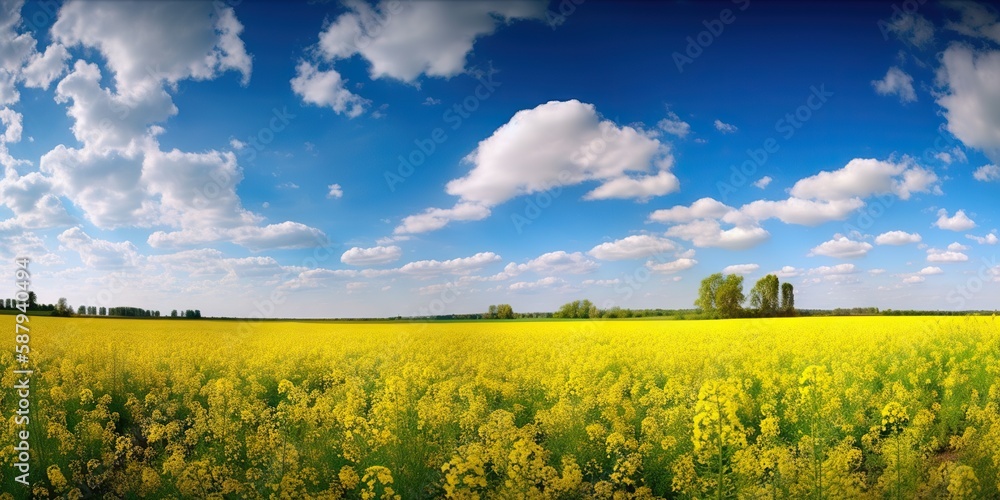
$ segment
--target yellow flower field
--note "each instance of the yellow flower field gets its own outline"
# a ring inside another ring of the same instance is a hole
[[[86,319],[32,318],[32,476],[34,497],[187,498],[993,498],[1000,496],[1000,324],[992,318],[817,318],[716,321],[585,321],[389,323],[266,322]],[[13,338],[3,340],[2,443],[15,443]],[[23,498],[27,490],[12,481],[14,450],[6,444],[0,452],[0,475],[6,497]]]

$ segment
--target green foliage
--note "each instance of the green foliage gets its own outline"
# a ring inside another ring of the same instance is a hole
[[[580,319],[599,318],[602,314],[590,300],[579,300],[564,304],[554,315],[555,318]]]
[[[759,314],[766,317],[773,316],[777,313],[779,306],[779,289],[780,285],[778,276],[770,274],[759,280],[751,291],[750,296],[750,306],[757,309]]]
[[[715,307],[719,315],[724,318],[735,318],[740,316],[743,310],[742,305],[746,299],[743,290],[744,277],[739,275],[732,274],[725,277],[715,294]]]
[[[794,299],[794,286],[790,283],[785,282],[781,287],[781,308],[782,312],[789,315],[794,314],[795,310]]]
[[[713,313],[716,309],[716,295],[718,290],[722,285],[724,281],[723,273],[716,273],[704,279],[701,283],[699,291],[699,295],[694,305],[706,313]]]

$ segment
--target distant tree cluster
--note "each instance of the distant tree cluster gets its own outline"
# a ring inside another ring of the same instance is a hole
[[[498,305],[489,305],[487,313],[483,314],[483,319],[515,319],[516,316],[512,308],[509,304],[500,304]]]
[[[597,318],[601,317],[600,312],[596,306],[589,300],[578,300],[564,304],[554,315],[555,318],[573,318],[578,319]]]
[[[763,317],[786,316],[795,314],[793,285],[789,283],[781,284],[777,276],[770,274],[760,279],[753,287],[748,298],[744,293],[744,276],[733,274],[726,276],[719,272],[704,279],[701,283],[695,305],[703,312],[723,318],[735,318],[749,316]],[[751,310],[744,310],[743,305],[749,299]]]

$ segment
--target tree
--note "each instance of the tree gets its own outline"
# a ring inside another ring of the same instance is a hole
[[[174,318],[178,317],[178,312],[176,309],[172,310],[170,317]]]
[[[498,309],[496,305],[489,305],[487,313],[484,314],[484,319],[496,319],[497,317]]]
[[[731,318],[738,317],[742,311],[742,304],[745,302],[746,298],[743,292],[743,276],[732,274],[725,277],[721,284],[716,291],[715,298],[715,306],[719,314],[725,318]]]
[[[776,275],[770,274],[758,280],[750,294],[750,303],[752,307],[758,310],[761,315],[766,317],[775,315],[779,307],[779,280]]]
[[[72,308],[68,303],[66,298],[59,298],[56,305],[52,315],[55,316],[67,317],[72,315]]]
[[[514,313],[512,307],[508,304],[499,304],[496,309],[496,319],[514,319]]]
[[[789,314],[794,314],[795,310],[794,299],[794,286],[790,283],[783,283],[781,289],[781,308],[784,313]]]
[[[78,309],[77,312],[78,315],[85,315],[86,313],[86,307],[81,305]]]
[[[725,277],[720,273],[716,273],[704,279],[701,283],[698,299],[695,302],[695,306],[707,313],[713,313],[716,309],[716,298],[717,292],[723,283]]]
[[[37,305],[37,296],[34,291],[28,291],[27,309],[36,309]]]
[[[106,316],[107,314],[107,309],[105,306],[101,306],[99,309],[99,315],[102,316]]]
[[[201,317],[201,311],[199,310],[195,310],[194,312],[194,316],[196,319],[200,319]]]

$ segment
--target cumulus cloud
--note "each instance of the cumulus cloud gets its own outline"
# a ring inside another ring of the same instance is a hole
[[[985,165],[977,169],[974,173],[974,178],[979,181],[986,182],[1000,181],[1000,166],[989,164],[991,165]]]
[[[790,191],[793,197],[831,201],[870,197],[874,195],[894,194],[905,201],[914,193],[926,193],[941,194],[938,177],[934,172],[914,164],[912,160],[906,159],[900,162],[882,161],[871,159],[853,159],[844,167],[835,171],[825,171],[797,182]]]
[[[539,0],[468,2],[455,2],[434,0],[417,2],[399,2],[392,0],[382,0],[375,5],[362,2],[346,2],[347,11],[326,25],[320,33],[318,43],[311,49],[313,61],[301,60],[292,83],[293,90],[307,102],[332,108],[338,113],[356,116],[369,104],[367,100],[348,91],[339,73],[333,69],[323,70],[317,66],[322,63],[330,66],[357,55],[369,65],[369,74],[372,79],[389,78],[413,84],[421,75],[448,78],[466,72],[467,57],[477,39],[493,34],[498,27],[519,20],[544,20],[546,11],[546,2]]]
[[[773,273],[780,278],[788,278],[797,277],[802,275],[804,271],[800,269],[796,268],[792,266],[783,266],[780,270]]]
[[[937,73],[937,80],[944,90],[938,94],[936,101],[944,110],[947,129],[967,146],[983,150],[995,163],[1000,161],[1000,86],[995,85],[996,75],[1000,73],[1000,51],[976,51],[965,45],[955,44],[946,49],[941,59],[942,64]]]
[[[969,37],[989,40],[996,43],[1000,43],[1000,20],[996,10],[984,4],[971,1],[967,2],[946,2],[945,6],[954,10],[961,16],[959,20],[948,20],[945,24],[945,28]]]
[[[933,248],[927,249],[927,261],[930,262],[951,263],[958,262],[964,262],[969,260],[968,256],[960,251],[948,250],[944,250]]]
[[[866,242],[853,241],[846,237],[837,235],[833,239],[823,243],[811,249],[809,256],[814,256],[819,255],[844,259],[852,259],[866,256],[873,246]]]
[[[660,253],[674,251],[679,247],[671,240],[650,235],[633,235],[616,241],[603,243],[592,248],[588,253],[592,257],[602,260],[629,260],[646,258]]]
[[[844,220],[850,214],[866,204],[860,199],[856,198],[819,201],[792,197],[787,199],[778,201],[762,200],[755,201],[742,207],[740,211],[744,214],[758,221],[762,221],[772,218],[776,218],[787,224],[793,224],[809,226],[816,226],[834,220]]]
[[[185,2],[148,4],[132,2],[68,2],[60,9],[58,18],[51,30],[53,38],[68,46],[80,45],[96,49],[101,52],[114,74],[118,92],[128,95],[147,84],[163,82],[174,84],[185,79],[205,80],[214,78],[218,73],[231,70],[241,72],[244,85],[249,81],[252,63],[239,36],[243,28],[231,7],[207,2]]]
[[[690,132],[691,127],[688,123],[684,121],[674,112],[668,112],[667,117],[659,121],[657,125],[662,130],[667,133],[684,139]]]
[[[674,274],[691,268],[697,265],[698,261],[691,258],[680,258],[673,261],[660,263],[653,261],[648,261],[645,266],[652,272],[663,274]]]
[[[353,118],[361,115],[370,104],[370,101],[350,92],[345,86],[347,82],[341,76],[338,72],[332,69],[325,71],[318,69],[316,65],[306,61],[300,61],[296,68],[296,75],[290,81],[292,89],[304,102],[322,107],[329,107],[337,113]]]
[[[426,260],[411,262],[389,272],[397,272],[404,275],[423,276],[431,276],[443,274],[450,274],[463,275],[480,269],[490,264],[501,261],[501,257],[493,252],[481,252],[469,257],[452,259],[443,261],[433,260]]]
[[[602,184],[586,195],[584,199],[631,198],[646,198],[663,195],[680,189],[678,179],[669,171],[674,161],[668,147],[645,131],[627,126],[620,126],[599,117],[593,105],[572,100],[563,102],[553,101],[531,109],[517,112],[508,123],[498,129],[462,161],[473,167],[466,175],[448,182],[446,188],[447,193],[460,198],[453,209],[431,208],[420,214],[408,217],[394,230],[398,234],[423,232],[441,228],[455,220],[479,220],[489,216],[490,208],[518,196],[532,194],[560,187],[595,181]]]
[[[716,130],[724,134],[734,133],[739,129],[735,125],[729,124],[721,121],[717,118],[714,122],[714,126]]]
[[[516,292],[522,292],[536,290],[542,288],[549,288],[558,285],[566,284],[561,278],[551,277],[542,278],[533,282],[519,282],[511,283],[507,288],[508,290]]]
[[[773,179],[769,176],[765,176],[755,182],[752,184],[760,189],[764,189],[771,183]]]
[[[739,225],[725,230],[717,220],[702,219],[670,227],[665,234],[669,236],[676,237],[690,242],[697,247],[715,247],[733,250],[741,250],[754,247],[767,240],[771,236],[767,231],[757,225]]]
[[[402,255],[402,251],[400,247],[396,246],[377,246],[369,248],[354,247],[344,252],[341,257],[341,262],[354,266],[363,266],[382,265],[397,261]]]
[[[544,254],[523,264],[509,264],[503,271],[509,276],[514,276],[529,271],[542,275],[586,274],[599,269],[599,264],[589,259],[583,254],[579,252],[570,253],[563,251],[557,251]]]
[[[912,284],[921,283],[925,281],[926,280],[923,276],[913,275],[914,276],[909,276],[905,278],[904,278],[903,282],[907,284]]]
[[[967,238],[976,242],[981,245],[996,245],[1000,240],[995,232],[982,237],[977,236],[973,235],[966,235],[966,239]]]
[[[894,66],[889,68],[885,76],[880,80],[875,80],[871,82],[877,93],[884,96],[892,95],[896,95],[902,103],[916,102],[917,98],[913,85],[913,78],[898,67]]]
[[[656,210],[649,216],[649,220],[654,222],[671,223],[685,223],[694,221],[700,219],[718,219],[723,217],[734,210],[732,208],[712,198],[703,198],[696,201],[689,206],[674,206],[673,208]]]
[[[80,258],[87,267],[102,269],[108,269],[128,267],[133,267],[139,264],[141,257],[136,247],[130,242],[114,242],[92,238],[79,227],[74,227],[63,232],[58,236],[58,240],[63,248],[77,252]]]
[[[923,47],[933,40],[934,36],[934,27],[932,23],[918,13],[905,13],[894,18],[892,22],[884,25],[880,23],[880,29],[894,34],[901,40],[917,47]]]
[[[808,270],[807,274],[812,275],[827,276],[836,275],[853,274],[859,271],[857,267],[854,264],[847,263],[834,266],[822,266]]]
[[[336,198],[338,199],[343,197],[343,190],[339,184],[332,184],[328,186],[328,191],[327,198]]]
[[[969,230],[976,227],[976,223],[967,216],[963,210],[958,210],[953,217],[948,217],[948,212],[945,208],[938,211],[938,218],[934,225],[941,229],[959,232]]]
[[[722,272],[725,274],[737,274],[746,275],[755,272],[761,267],[757,264],[738,264],[736,265],[731,265],[724,268]]]
[[[919,243],[922,239],[921,235],[914,233],[909,233],[902,231],[892,231],[883,233],[876,237],[875,242],[879,245],[885,245],[898,246],[915,243]]]
[[[943,270],[940,267],[930,266],[922,269],[919,273],[921,275],[936,275],[943,274]]]

